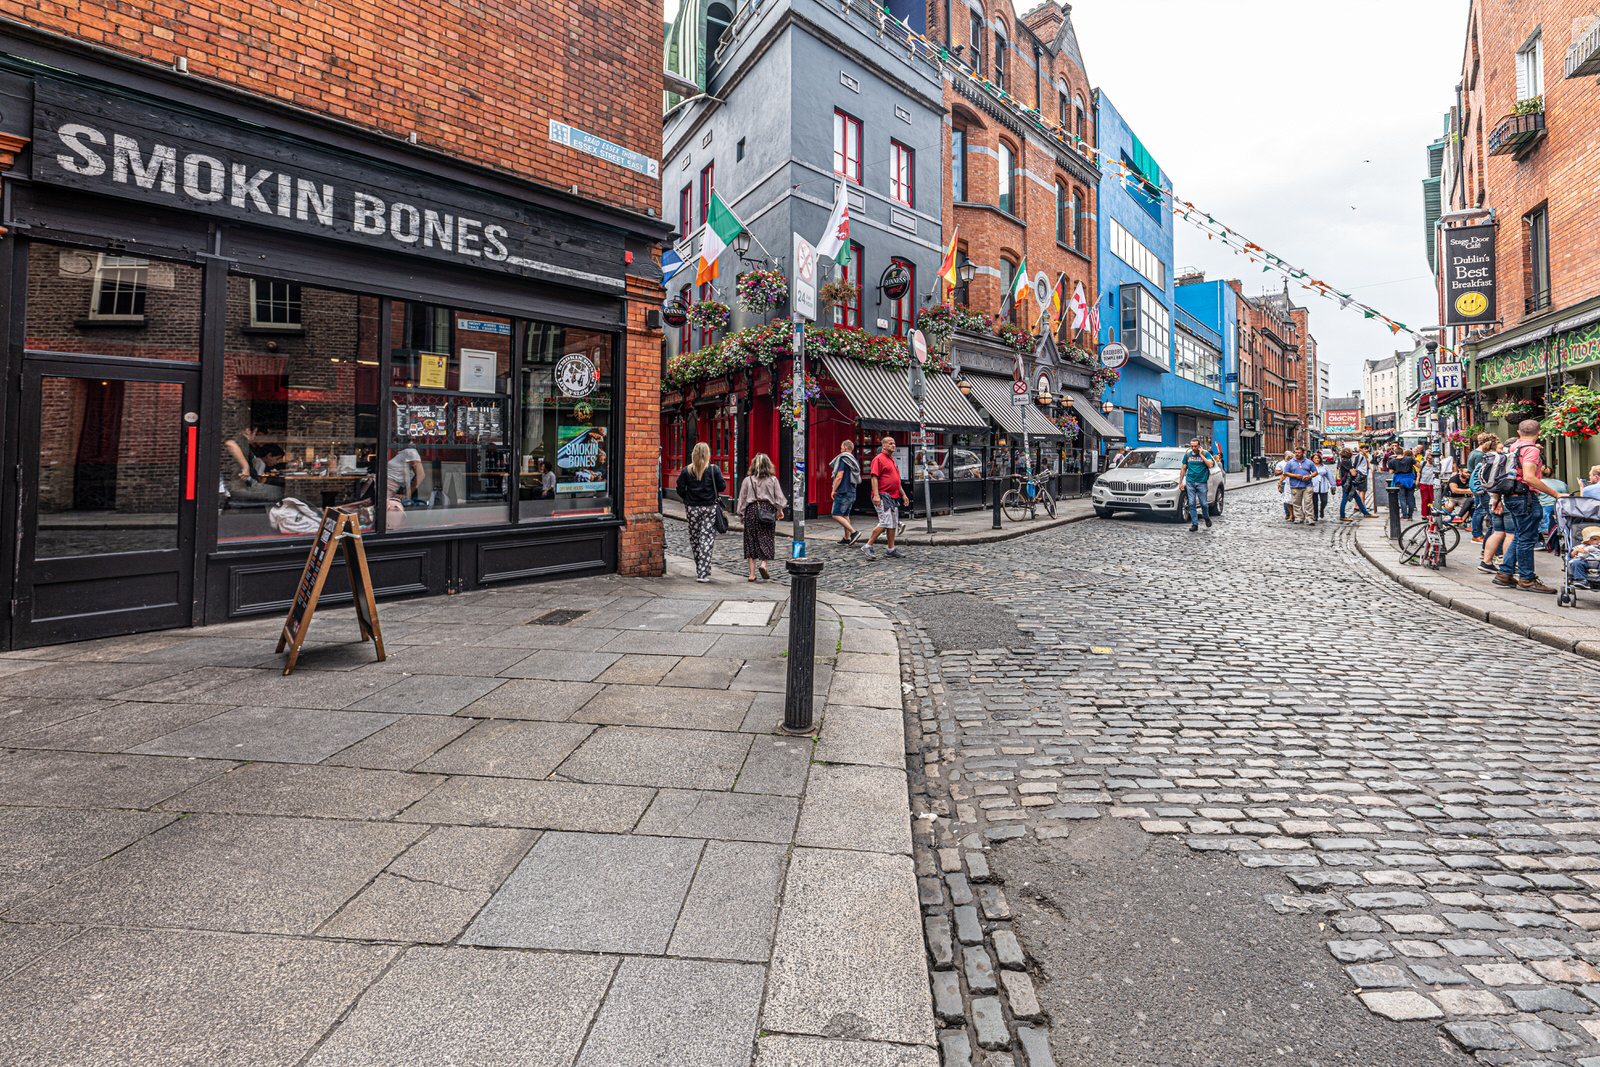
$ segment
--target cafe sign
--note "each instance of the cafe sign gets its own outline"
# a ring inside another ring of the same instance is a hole
[[[1544,375],[1547,369],[1569,370],[1591,364],[1600,363],[1600,322],[1581,329],[1514,348],[1504,353],[1477,361],[1478,388],[1489,388]]]
[[[1497,321],[1496,263],[1495,254],[1495,224],[1443,229],[1445,324],[1451,326],[1477,326]]]

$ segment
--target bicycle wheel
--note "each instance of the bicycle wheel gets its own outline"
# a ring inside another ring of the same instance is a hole
[[[1022,493],[1014,488],[1005,492],[1001,500],[1002,509],[1008,519],[1014,522],[1020,522],[1032,517],[1032,510]]]
[[[1427,522],[1415,522],[1404,529],[1398,542],[1399,552],[1399,561],[1404,564],[1414,564],[1419,562],[1423,553],[1427,548]]]
[[[1043,507],[1049,518],[1054,519],[1056,516],[1056,502],[1053,496],[1048,490],[1041,487],[1036,502]]]

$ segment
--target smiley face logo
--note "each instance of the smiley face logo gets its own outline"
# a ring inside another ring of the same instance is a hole
[[[1461,316],[1469,318],[1481,315],[1488,307],[1488,299],[1483,293],[1476,291],[1469,291],[1458,297],[1455,303],[1456,310]]]

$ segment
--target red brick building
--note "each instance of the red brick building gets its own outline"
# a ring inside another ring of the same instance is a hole
[[[0,627],[0,645],[14,647],[282,611],[307,554],[306,515],[344,505],[360,516],[379,595],[447,593],[543,576],[592,572],[661,573],[664,545],[656,500],[660,339],[659,13],[613,0],[504,8],[236,3],[73,5],[0,2],[0,171],[8,212],[0,246],[0,327],[25,343],[7,350],[0,372],[20,405],[4,427],[0,550],[20,563],[0,578],[15,609]]]
[[[1237,279],[1228,283],[1239,298],[1240,335],[1238,341],[1241,399],[1246,412],[1255,404],[1246,394],[1255,393],[1259,398],[1261,452],[1270,461],[1280,459],[1286,450],[1312,444],[1307,410],[1307,396],[1314,391],[1315,373],[1308,351],[1308,311],[1293,305],[1286,291],[1247,297]]]
[[[1594,80],[1600,73],[1600,12],[1583,0],[1473,0],[1463,41],[1461,75],[1449,121],[1460,150],[1447,147],[1442,166],[1449,225],[1495,224],[1495,321],[1451,331],[1444,343],[1463,347],[1471,356],[1478,417],[1502,401],[1516,400],[1537,414],[1565,385],[1594,386],[1600,373],[1600,233],[1595,224],[1600,194],[1594,175],[1600,136],[1600,98]],[[1562,478],[1580,477],[1600,456],[1600,445],[1590,438],[1560,437],[1549,450]],[[1510,422],[1489,417],[1489,428],[1508,433]],[[1450,309],[1441,284],[1441,313]]]

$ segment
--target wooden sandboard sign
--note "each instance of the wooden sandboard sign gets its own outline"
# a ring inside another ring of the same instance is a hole
[[[334,548],[338,547],[344,559],[363,642],[373,640],[378,662],[385,660],[386,656],[378,620],[373,588],[361,536],[358,516],[335,508],[325,509],[279,640],[276,651],[282,653],[287,646],[289,653],[283,674],[289,675],[295,666],[319,598],[334,561]]]

